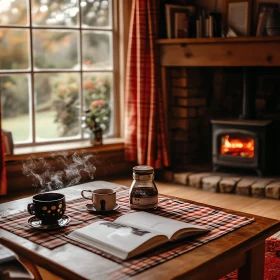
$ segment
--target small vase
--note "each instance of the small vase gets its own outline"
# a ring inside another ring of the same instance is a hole
[[[90,136],[90,141],[92,145],[102,145],[103,141],[103,132],[102,128],[98,127],[95,127],[92,131],[91,135]]]

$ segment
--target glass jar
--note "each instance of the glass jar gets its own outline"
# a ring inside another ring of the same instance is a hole
[[[156,185],[154,181],[154,169],[150,166],[142,165],[133,167],[133,181],[131,185],[129,193],[130,203],[130,207],[133,209],[143,210],[146,209],[155,209],[158,204],[158,191]]]

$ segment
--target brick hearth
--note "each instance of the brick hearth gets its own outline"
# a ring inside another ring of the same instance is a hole
[[[259,198],[263,197],[275,199],[280,199],[280,177],[267,177],[263,178],[259,177],[247,176],[237,174],[219,173],[209,172],[182,172],[178,173],[173,173],[173,182],[178,184],[182,184],[190,187],[199,188],[209,192],[226,193],[231,193],[241,195],[245,195]]]

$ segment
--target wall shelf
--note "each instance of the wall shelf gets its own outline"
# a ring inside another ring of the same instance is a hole
[[[276,66],[280,66],[280,37],[247,37],[225,38],[193,38],[171,39],[161,39],[157,40],[157,43],[160,47],[160,54],[161,66],[165,67],[192,66],[200,67],[207,66]]]

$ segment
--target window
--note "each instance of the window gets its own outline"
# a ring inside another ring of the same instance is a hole
[[[118,128],[113,121],[119,112],[117,102],[119,91],[116,83],[118,50],[117,37],[117,27],[118,23],[116,10],[118,0],[2,0],[0,7],[0,78],[2,121],[2,128],[12,132],[14,141],[17,146],[29,146],[48,143],[71,141],[79,141],[89,137],[89,118],[103,128],[103,134],[108,137],[116,137],[119,133]]]

